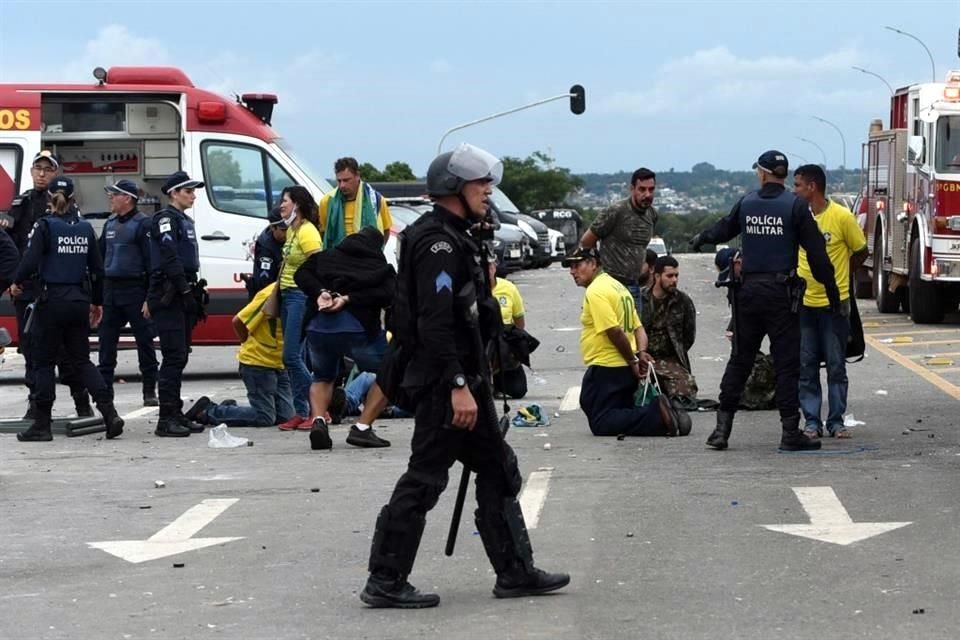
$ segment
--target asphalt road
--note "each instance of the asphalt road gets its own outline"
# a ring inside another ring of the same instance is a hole
[[[501,601],[490,595],[494,579],[467,508],[454,558],[442,555],[459,468],[451,472],[451,485],[431,515],[411,582],[442,597],[440,608],[413,612],[368,610],[359,601],[375,516],[405,467],[412,423],[385,420],[377,429],[395,445],[381,450],[359,450],[345,445],[346,426],[334,428],[334,450],[311,452],[305,433],[233,428],[233,434],[254,439],[254,447],[211,449],[206,434],[165,441],[151,435],[157,414],[140,410],[137,382],[117,385],[119,410],[132,416],[122,438],[108,442],[98,435],[28,444],[0,434],[0,638],[569,638],[796,639],[955,638],[958,625],[960,452],[955,419],[960,387],[960,335],[956,324],[915,328],[904,315],[878,315],[870,301],[861,301],[871,345],[865,362],[850,366],[850,412],[861,422],[848,441],[826,439],[820,453],[778,453],[779,427],[776,412],[738,413],[729,451],[715,452],[703,446],[714,415],[696,414],[691,438],[604,440],[591,436],[578,409],[560,412],[564,396],[579,383],[578,320],[582,292],[558,266],[514,276],[527,303],[528,328],[541,339],[526,403],[539,403],[554,418],[551,427],[510,430],[526,481],[522,498],[539,566],[572,573],[571,586],[549,597]],[[698,337],[692,356],[702,396],[715,398],[729,347],[722,335],[727,316],[723,295],[713,287],[712,256],[681,256],[681,285],[699,306]],[[189,366],[184,394],[244,399],[231,348],[197,349]],[[14,417],[24,410],[15,357],[0,369],[0,415]],[[137,367],[127,352],[119,376],[133,376]],[[64,387],[58,413],[72,410]]]

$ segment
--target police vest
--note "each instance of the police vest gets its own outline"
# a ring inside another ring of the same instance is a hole
[[[166,241],[168,237],[176,244],[176,249],[184,272],[195,273],[199,272],[199,249],[196,237],[194,222],[183,213],[172,207],[168,207],[153,215],[159,221],[156,228],[161,237],[150,239],[157,245]],[[162,260],[159,251],[152,249],[150,259],[150,267],[152,271],[159,271],[163,269]]]
[[[59,216],[51,215],[42,219],[42,224],[46,224],[48,233],[46,246],[40,270],[41,277],[47,284],[70,285],[81,285],[86,278],[88,263],[88,253],[96,248],[90,246],[94,237],[91,225],[85,221],[71,223]]]
[[[750,193],[741,200],[739,212],[742,245],[743,273],[787,273],[795,269],[797,265],[798,245],[794,226],[793,207],[797,197],[791,193],[784,191],[774,198],[762,198],[757,191]]]
[[[137,238],[141,226],[147,218],[141,212],[134,212],[131,218],[125,222],[120,222],[119,216],[112,216],[107,222],[104,228],[105,256],[104,270],[107,278],[116,278],[133,279],[142,277],[146,273],[147,259],[142,253],[141,246]]]

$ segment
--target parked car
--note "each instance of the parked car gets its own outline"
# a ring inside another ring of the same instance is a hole
[[[659,256],[670,254],[664,241],[661,237],[654,236],[650,241],[648,245],[648,249],[650,249],[657,253],[658,257]]]
[[[548,231],[551,242],[551,260],[554,262],[560,261],[566,256],[566,237],[564,233],[555,229],[551,228]]]

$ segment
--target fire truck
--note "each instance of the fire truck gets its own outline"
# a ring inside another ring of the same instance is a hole
[[[311,173],[270,125],[277,96],[252,93],[229,99],[194,86],[183,70],[167,67],[113,67],[94,70],[94,84],[0,84],[0,213],[8,211],[16,195],[32,187],[30,172],[32,157],[44,148],[58,156],[63,173],[74,180],[81,213],[99,226],[110,213],[103,187],[121,178],[134,179],[141,187],[140,210],[149,215],[166,205],[160,189],[169,174],[181,169],[206,182],[189,214],[194,220],[200,249],[201,277],[207,280],[210,297],[207,320],[194,330],[194,344],[209,345],[236,343],[230,319],[248,301],[242,275],[251,271],[252,240],[265,228],[267,216],[285,186],[300,184],[309,189],[317,200],[332,188],[328,182]],[[12,303],[6,297],[0,303],[0,325],[17,336]]]
[[[865,215],[865,229],[870,255],[858,277],[862,285],[864,278],[872,278],[872,291],[878,310],[884,313],[908,311],[915,323],[940,323],[947,312],[956,310],[960,301],[960,71],[950,71],[943,83],[922,83],[899,89],[891,98],[890,129],[884,129],[880,120],[871,122],[868,140],[864,145],[860,213]]]

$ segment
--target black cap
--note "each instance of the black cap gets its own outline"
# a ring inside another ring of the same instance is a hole
[[[562,262],[562,266],[566,268],[570,267],[573,263],[588,259],[593,259],[599,263],[600,261],[600,256],[599,251],[595,248],[579,247],[571,253],[565,256]]]
[[[47,187],[47,192],[51,195],[57,192],[63,192],[68,199],[74,195],[74,182],[69,178],[64,176],[60,176],[52,180],[51,180]]]
[[[162,189],[163,193],[169,195],[173,190],[184,188],[202,188],[205,184],[201,181],[191,179],[187,173],[183,171],[178,171],[169,176]]]
[[[724,248],[719,250],[718,250],[715,256],[715,265],[717,269],[725,269],[730,266],[731,261],[737,253],[737,250],[732,248]]]
[[[129,196],[135,200],[139,200],[139,187],[134,181],[127,179],[121,179],[114,184],[105,186],[104,189],[106,193],[124,195]]]
[[[753,169],[760,169],[781,178],[785,178],[788,173],[788,162],[787,157],[784,153],[774,150],[770,150],[763,153],[753,165]]]
[[[268,221],[269,225],[274,226],[282,223],[283,221],[279,206],[274,206],[271,210],[268,215]]]

